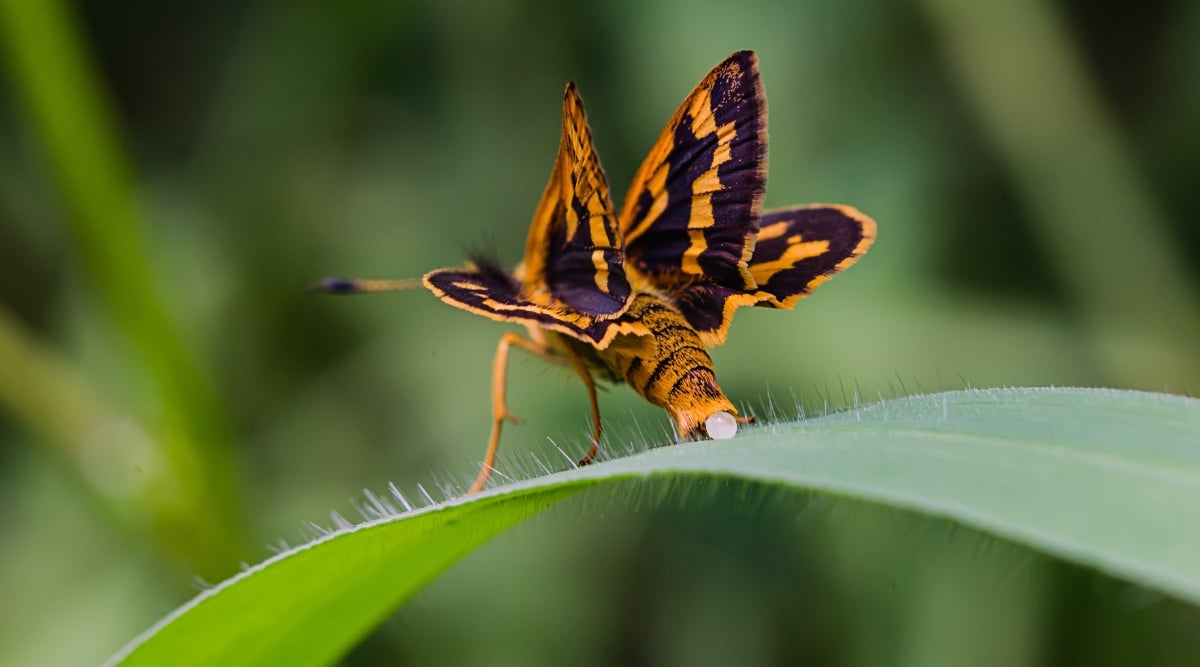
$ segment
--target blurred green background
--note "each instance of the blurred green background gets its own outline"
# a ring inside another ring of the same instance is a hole
[[[312,298],[303,288],[321,275],[408,277],[462,261],[465,248],[492,248],[513,264],[555,155],[563,83],[577,80],[617,198],[675,106],[708,69],[733,50],[756,49],[770,103],[769,207],[814,201],[851,203],[878,219],[880,239],[862,262],[790,313],[743,310],[715,360],[726,393],[762,415],[788,415],[920,391],[999,385],[1090,385],[1189,393],[1200,386],[1200,2],[881,1],[585,3],[360,2],[70,3],[0,0],[0,600],[0,665],[96,664],[203,585],[269,555],[268,544],[303,541],[302,522],[353,513],[362,489],[466,487],[483,452],[488,427],[490,359],[503,326],[447,307],[422,291],[351,299]],[[693,493],[592,495],[513,531],[453,568],[349,655],[344,664],[471,664],[1186,665],[1200,656],[1200,610],[944,523],[842,501],[713,484]],[[586,396],[569,374],[517,356],[510,375],[511,407],[527,424],[506,429],[502,471],[535,471],[529,452],[553,461],[586,447]],[[667,418],[622,387],[600,397],[613,447],[668,441]]]

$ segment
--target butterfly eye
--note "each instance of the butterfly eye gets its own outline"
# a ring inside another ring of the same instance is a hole
[[[705,422],[705,428],[708,435],[711,439],[718,440],[729,439],[736,435],[737,429],[737,423],[735,417],[729,413],[724,411],[713,413]]]

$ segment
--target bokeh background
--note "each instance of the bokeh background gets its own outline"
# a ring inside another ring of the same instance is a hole
[[[769,207],[812,201],[853,203],[879,221],[879,240],[864,260],[791,312],[742,311],[715,359],[726,393],[763,415],[822,412],[856,401],[972,385],[1089,385],[1188,393],[1200,387],[1200,3],[1001,0],[513,3],[293,1],[178,3],[0,0],[0,661],[3,665],[94,665],[202,586],[305,536],[301,524],[352,510],[361,489],[463,487],[475,472],[488,430],[490,357],[504,326],[446,307],[423,291],[338,300],[307,295],[304,286],[324,274],[403,278],[463,261],[464,249],[488,248],[514,264],[556,151],[562,84],[578,81],[616,198],[679,101],[710,67],[735,49],[756,49],[770,103]],[[467,664],[1186,665],[1200,656],[1200,610],[949,524],[847,502],[720,484],[651,504],[611,492],[559,508],[501,537],[453,568],[351,653],[343,664]],[[503,445],[509,471],[586,446],[587,401],[569,374],[514,356],[510,400],[527,424],[508,428]],[[623,445],[667,442],[667,417],[619,386],[601,397],[610,437]]]

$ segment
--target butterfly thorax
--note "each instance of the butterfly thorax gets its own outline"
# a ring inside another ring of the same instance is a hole
[[[685,438],[704,435],[704,421],[717,412],[737,413],[733,405],[721,390],[717,382],[710,357],[698,334],[677,309],[658,295],[638,292],[628,310],[620,319],[644,324],[649,330],[654,342],[652,353],[622,345],[616,345],[600,350],[572,341],[577,350],[585,353],[585,357],[611,374],[612,379],[626,382],[645,399],[665,409],[672,416],[679,436]]]

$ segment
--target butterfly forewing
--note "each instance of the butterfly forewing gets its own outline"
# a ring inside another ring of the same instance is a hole
[[[562,131],[558,155],[548,184],[535,214],[528,238],[522,278],[526,295],[550,304],[556,301],[581,314],[600,319],[615,318],[626,311],[632,299],[632,289],[625,274],[621,239],[607,182],[594,147],[581,100],[573,84],[568,84],[564,96]]]
[[[747,290],[755,287],[747,265],[752,253],[765,181],[765,100],[753,52],[737,52],[718,65],[700,83],[677,110],[635,176],[620,216],[620,227],[625,237],[627,261],[655,282],[666,282],[672,287],[685,283],[688,276],[703,278],[705,282],[733,290]]]

